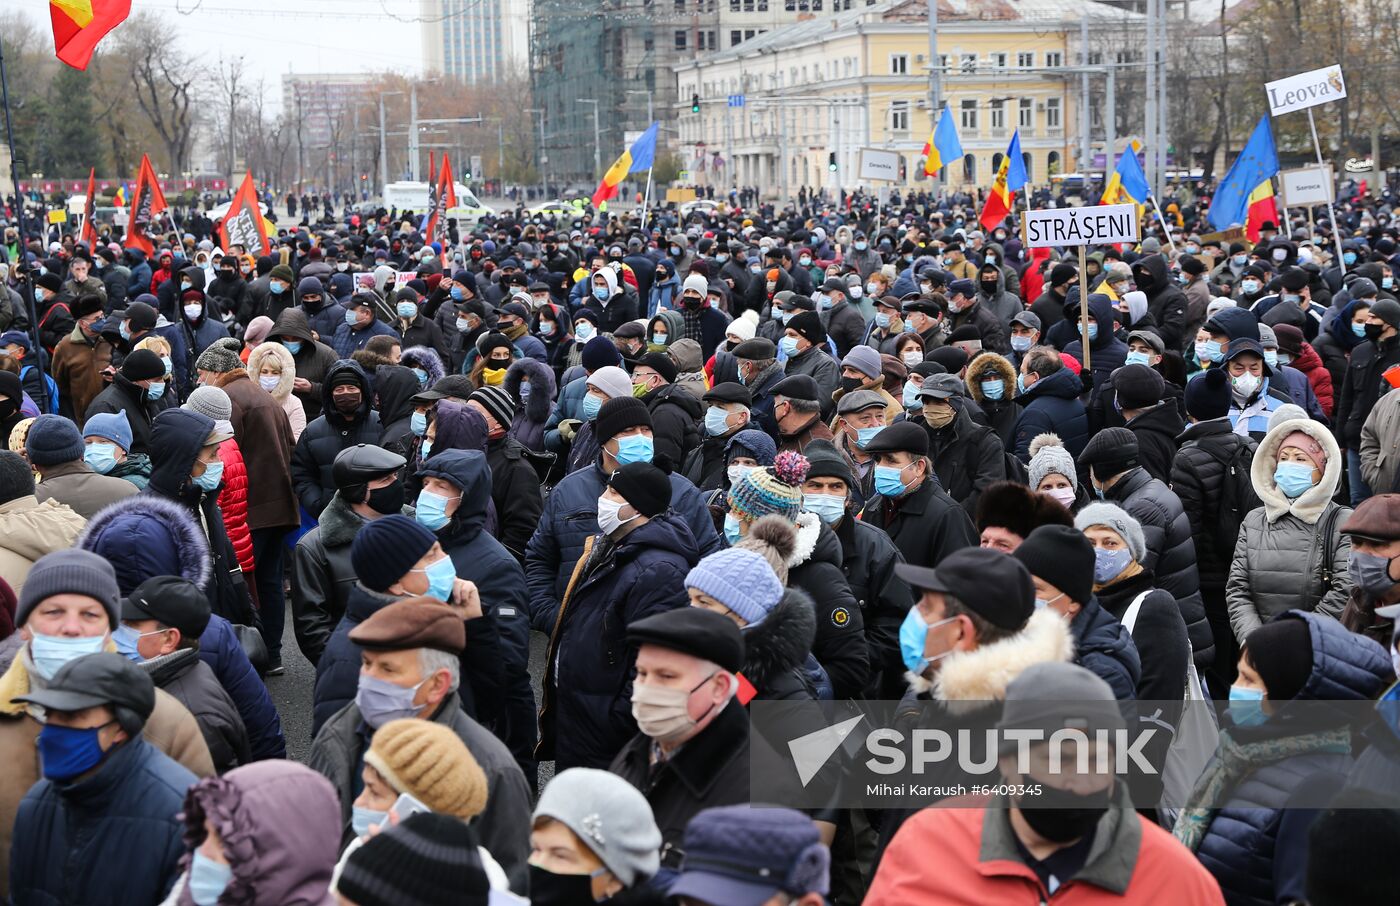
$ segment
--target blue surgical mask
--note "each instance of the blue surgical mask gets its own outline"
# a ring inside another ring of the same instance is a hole
[[[780,349],[786,357],[790,358],[797,355],[797,338],[789,336],[784,336],[781,340],[779,344]]]
[[[81,729],[46,723],[39,732],[37,743],[43,775],[47,779],[60,782],[72,779],[94,768],[101,763],[104,755],[99,738],[100,727]]]
[[[1148,354],[1144,352],[1134,350],[1127,353],[1125,357],[1125,364],[1131,365],[1134,364],[1149,365],[1150,360]]]
[[[224,470],[224,464],[220,459],[206,464],[205,472],[192,480],[195,485],[205,491],[213,491],[220,485]]]
[[[854,243],[856,250],[861,251],[868,249],[868,243],[864,241],[858,241]]]
[[[115,455],[116,445],[108,443],[93,443],[86,445],[84,453],[84,460],[94,471],[103,474],[109,473],[116,465]]]
[[[1000,379],[982,381],[980,385],[983,393],[986,398],[993,401],[997,401],[1003,399],[1005,388],[1005,382]]]
[[[426,413],[414,411],[410,418],[410,428],[412,433],[417,437],[421,437],[426,433],[427,423],[427,418]]]
[[[165,371],[167,375],[173,374],[173,360],[168,356],[162,356],[162,362],[165,368]]]
[[[1351,325],[1351,330],[1353,334],[1359,338],[1365,338],[1365,324],[1354,322]]]
[[[954,621],[957,617],[947,618],[928,625],[917,607],[911,607],[902,623],[898,634],[901,657],[907,669],[917,675],[922,675],[931,662],[925,656],[927,634],[930,630]],[[951,650],[935,656],[932,660],[938,660],[950,654]]]
[[[857,439],[856,443],[857,447],[863,450],[868,446],[869,442],[875,438],[883,429],[883,424],[869,427],[857,429]]]
[[[450,288],[449,293],[452,300],[457,301],[462,301],[464,295],[462,287],[455,285]]]
[[[1244,294],[1248,295],[1256,293],[1260,288],[1260,283],[1255,280],[1241,280],[1241,289]]]
[[[192,900],[198,906],[215,906],[232,879],[233,875],[232,866],[213,861],[197,849],[193,853],[190,866],[187,886]]]
[[[1264,350],[1264,360],[1271,370],[1276,369],[1279,363],[1278,354],[1276,350]]]
[[[428,373],[423,369],[414,367],[412,370],[419,383],[420,387],[425,386],[428,380]]]
[[[1221,345],[1218,341],[1212,340],[1196,342],[1195,349],[1198,361],[1203,364],[1217,362],[1221,359],[1222,355]]]
[[[359,677],[355,703],[367,725],[375,729],[393,720],[417,717],[420,707],[413,703],[420,684],[407,688],[361,673]]]
[[[426,461],[429,457],[433,444],[433,440],[424,438],[421,442],[419,452],[420,460]]]
[[[352,806],[352,829],[357,837],[366,837],[369,833],[370,825],[377,825],[384,828],[388,821],[388,812],[375,810],[357,806]]]
[[[1244,267],[1248,261],[1247,255],[1235,255],[1232,259],[1233,266],[1241,268]]]
[[[630,435],[617,438],[618,450],[614,457],[619,465],[624,465],[637,462],[651,462],[654,454],[653,440],[650,436],[636,435]]]
[[[889,327],[891,320],[890,316],[882,312],[877,312],[874,317],[875,324],[882,329],[885,329]]]
[[[147,399],[156,400],[162,398],[165,392],[166,387],[166,383],[162,381],[158,381],[150,384],[147,389],[146,393]]]
[[[1388,290],[1392,289],[1394,285],[1394,280],[1393,276],[1384,276],[1381,280],[1381,288]]]
[[[106,635],[74,638],[44,635],[36,631],[32,633],[30,644],[30,657],[36,671],[42,679],[50,680],[69,661],[82,656],[101,652],[105,648]]]
[[[356,326],[358,318],[357,317],[357,309],[351,308],[346,310],[345,315],[345,322],[352,327]]]
[[[1297,498],[1314,486],[1313,473],[1314,467],[1310,464],[1287,461],[1278,463],[1273,477],[1280,491],[1288,498],[1292,500]]]
[[[1262,725],[1268,718],[1262,708],[1264,691],[1235,685],[1230,687],[1228,711],[1235,725],[1239,727],[1252,727]]]
[[[602,400],[590,394],[584,397],[581,404],[581,414],[584,420],[591,421],[595,419],[602,404]]]
[[[595,286],[593,289],[593,293],[594,297],[601,301],[607,300],[610,296],[610,292],[606,286]]]
[[[653,344],[662,346],[666,345],[668,335],[663,333],[657,333],[653,332],[651,339]]]
[[[1009,340],[1012,349],[1017,352],[1025,352],[1031,348],[1032,344],[1032,338],[1025,336],[1018,336],[1012,335]]]
[[[128,625],[122,624],[112,633],[112,639],[119,653],[130,660],[139,663],[145,660],[139,653],[137,646],[142,634]]]
[[[809,256],[801,256],[799,259],[799,264],[804,267],[810,266],[812,263],[812,258]]]
[[[723,523],[723,533],[728,544],[732,546],[738,543],[741,539],[741,533],[739,520],[733,512],[730,512],[725,515]]]
[[[909,409],[921,407],[922,403],[919,394],[922,387],[911,382],[906,382],[902,392],[902,403],[905,409]]]
[[[821,493],[809,493],[804,495],[803,509],[807,511],[818,515],[821,521],[829,525],[834,525],[845,515],[846,497]]]
[[[425,490],[420,493],[415,506],[415,517],[418,522],[433,531],[437,531],[447,524],[450,518],[446,512],[446,507],[454,498],[450,498]]]
[[[1088,326],[1088,337],[1091,342],[1096,339],[1098,332],[1098,324],[1091,321]]]
[[[539,333],[543,336],[552,336],[555,332],[555,324],[550,321],[539,321]]]
[[[906,319],[903,324],[903,331],[906,333],[911,333],[915,332],[915,327],[911,320]]]
[[[907,489],[902,477],[901,469],[885,466],[876,466],[874,473],[874,489],[878,494],[888,497],[896,497],[902,495]]]
[[[706,412],[704,424],[708,435],[712,437],[717,437],[726,433],[730,429],[726,421],[729,413],[724,409],[716,407],[709,407]]]
[[[574,336],[580,341],[585,342],[593,337],[595,332],[593,325],[585,321],[576,323],[574,330]]]
[[[429,587],[426,594],[439,600],[446,602],[450,601],[457,575],[455,566],[450,556],[444,556],[421,571],[425,573],[429,582]]]
[[[1025,383],[1023,373],[1018,373],[1016,379],[1016,387],[1017,395],[1023,395],[1029,391]]]
[[[411,302],[403,301],[396,304],[396,312],[399,317],[405,319],[412,319],[416,317],[418,310],[417,305]]]
[[[1343,253],[1343,260],[1345,264],[1349,266],[1354,264],[1357,260],[1357,256],[1355,252],[1348,251]]]
[[[285,291],[286,285],[279,281],[274,281],[269,282],[269,291],[275,295],[279,295]]]
[[[284,347],[292,354],[295,355],[302,349],[303,341],[297,340],[287,340],[283,342]]]
[[[118,332],[122,339],[129,341],[133,338],[127,322],[122,320],[118,327]],[[40,297],[39,301],[44,301],[44,299]]]
[[[1111,550],[1096,548],[1095,553],[1094,582],[1100,585],[1105,585],[1122,573],[1133,559],[1130,550],[1126,548]]]

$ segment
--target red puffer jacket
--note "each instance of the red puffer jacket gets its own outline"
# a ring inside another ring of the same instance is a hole
[[[1332,417],[1334,406],[1334,388],[1331,376],[1317,352],[1308,343],[1303,343],[1300,348],[1300,355],[1288,364],[1306,375],[1323,412],[1328,418]]]
[[[253,573],[255,565],[250,530],[247,523],[248,477],[241,451],[235,439],[230,439],[219,445],[219,456],[224,465],[223,487],[218,496],[217,503],[223,515],[226,530],[243,572],[249,576]],[[249,580],[250,590],[253,583]]]

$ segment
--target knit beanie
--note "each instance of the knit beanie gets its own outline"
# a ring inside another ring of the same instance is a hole
[[[509,429],[513,423],[515,412],[515,401],[503,387],[497,386],[486,386],[473,391],[468,399],[479,402],[502,428]]]
[[[89,418],[82,428],[83,437],[99,437],[111,441],[125,451],[130,450],[133,440],[128,417],[124,409],[115,413],[98,413]]]
[[[852,348],[841,360],[841,367],[849,367],[859,371],[870,379],[882,376],[882,364],[880,354],[872,347],[861,345]]]
[[[89,551],[75,548],[70,548],[47,554],[34,563],[25,579],[15,617],[15,624],[22,627],[33,610],[41,601],[58,594],[72,594],[90,597],[99,601],[108,615],[111,628],[115,629],[119,621],[119,602],[120,594],[114,569],[107,559]]]
[[[461,906],[488,906],[490,894],[489,881],[479,853],[477,836],[467,824],[458,818],[421,811],[395,825],[387,826],[348,856],[337,884],[338,895],[360,906],[440,906],[445,903]]]
[[[226,391],[218,387],[206,385],[196,388],[190,395],[182,408],[204,415],[217,423],[230,421],[232,413],[232,403]]]
[[[760,623],[778,605],[783,593],[783,586],[765,558],[754,550],[736,547],[716,552],[700,560],[686,576],[685,586],[695,589],[724,605],[751,626]]]
[[[628,397],[632,394],[633,390],[630,377],[623,369],[613,364],[608,364],[592,372],[586,379],[586,387],[593,387],[604,393],[609,400]]]
[[[611,399],[601,405],[595,421],[594,435],[600,446],[617,436],[621,432],[637,426],[652,428],[651,415],[646,405],[641,400],[631,396],[624,396]]]
[[[425,804],[432,812],[468,820],[481,813],[487,805],[488,787],[485,774],[471,752],[453,730],[446,726],[429,721],[413,719],[401,719],[388,722],[375,731],[364,762],[376,770],[395,792],[409,794]]]
[[[791,450],[777,455],[772,466],[761,467],[750,470],[730,490],[728,497],[729,507],[737,517],[752,522],[766,515],[778,515],[794,522],[801,511],[803,496],[801,486],[808,474],[809,463],[805,456]]]
[[[437,541],[434,533],[414,520],[400,514],[394,514],[370,521],[357,533],[351,547],[351,564],[359,581],[372,591],[383,592],[406,575]]]
[[[777,454],[776,445],[771,436],[761,429],[746,429],[735,434],[727,443],[724,451],[726,465],[735,455],[744,455],[752,457],[761,466],[772,465]]]
[[[815,346],[823,346],[827,340],[827,335],[819,314],[813,311],[804,311],[793,316],[785,326],[792,330]]]
[[[1114,427],[1101,430],[1090,439],[1078,459],[1080,465],[1091,467],[1094,476],[1101,482],[1124,472],[1138,464],[1139,447],[1136,435],[1129,429],[1122,427]]]
[[[591,374],[606,366],[618,366],[622,360],[612,340],[603,336],[594,336],[584,346],[580,356],[580,363],[587,372]]]
[[[650,462],[636,462],[620,466],[608,479],[608,486],[624,498],[638,513],[649,519],[661,514],[671,507],[672,488],[667,474]]]
[[[737,338],[740,343],[753,339],[755,335],[755,325],[747,318],[741,316],[731,321],[725,328],[727,336]]]
[[[1121,367],[1112,373],[1112,384],[1115,389],[1118,403],[1123,409],[1144,409],[1154,406],[1161,401],[1165,385],[1164,379],[1157,371],[1145,364],[1128,364]]]
[[[1286,613],[1253,630],[1244,641],[1245,656],[1266,687],[1268,699],[1278,702],[1292,700],[1301,692],[1312,672],[1313,664],[1313,647],[1311,639],[1311,630],[1306,617]]]
[[[271,279],[278,280],[290,287],[294,278],[293,273],[289,265],[283,264],[279,264],[271,268],[269,272]]]
[[[567,826],[624,886],[633,888],[659,871],[659,852],[662,839],[647,798],[635,787],[612,772],[590,768],[571,768],[557,774],[542,791],[533,814],[534,821],[546,816]]]
[[[0,505],[16,499],[35,494],[34,474],[29,463],[17,453],[10,450],[0,450]]]
[[[1065,593],[1068,599],[1081,605],[1087,604],[1092,596],[1095,564],[1095,554],[1093,546],[1080,530],[1062,525],[1045,525],[1035,529],[1016,550],[1012,556],[1021,561],[1030,573]]]
[[[1073,457],[1063,445],[1062,440],[1052,432],[1035,436],[1029,447],[1031,458],[1028,468],[1028,484],[1032,490],[1038,489],[1045,476],[1051,473],[1065,477],[1077,492],[1078,488],[1077,471]]]
[[[851,469],[844,456],[829,440],[814,440],[804,448],[803,453],[808,459],[809,465],[807,480],[824,477],[834,477],[844,482],[849,490],[855,486]]]
[[[166,370],[164,364],[159,356],[147,349],[137,349],[128,354],[122,363],[120,370],[121,375],[130,381],[135,382],[143,380],[165,378]]]
[[[237,338],[225,337],[214,341],[196,359],[195,366],[196,370],[218,373],[224,373],[243,369],[245,365],[240,356],[242,344]]]
[[[30,462],[36,466],[50,466],[82,460],[85,452],[83,438],[75,424],[64,416],[45,414],[37,417],[30,429],[25,446]]]
[[[1184,393],[1184,404],[1188,415],[1199,421],[1206,421],[1227,416],[1231,402],[1231,389],[1229,380],[1223,368],[1211,368],[1187,381]]]
[[[1134,560],[1141,564],[1146,558],[1146,547],[1145,538],[1139,521],[1117,505],[1105,502],[1093,502],[1083,508],[1075,517],[1074,528],[1082,532],[1092,527],[1099,526],[1112,530],[1123,540]]]

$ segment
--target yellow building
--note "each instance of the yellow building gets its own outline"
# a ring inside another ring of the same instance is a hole
[[[794,195],[801,186],[832,189],[866,186],[927,187],[922,150],[934,123],[929,107],[930,63],[926,0],[892,0],[867,6],[832,0],[839,9],[817,10],[809,20],[762,34],[738,46],[677,65],[679,143],[693,182],[757,186],[767,194]],[[954,112],[966,158],[944,172],[949,186],[988,186],[1017,127],[1032,184],[1079,167],[1081,22],[1089,22],[1087,62],[1097,95],[1101,94],[1105,58],[1118,64],[1119,79],[1141,78],[1131,49],[1142,45],[1144,16],[1091,0],[939,0],[938,37],[942,98]],[[862,147],[898,153],[900,177],[898,183],[861,183],[859,168]],[[1094,109],[1090,128],[1103,132],[1098,111]],[[700,111],[691,112],[697,94]]]

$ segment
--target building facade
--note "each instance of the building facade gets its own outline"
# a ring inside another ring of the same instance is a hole
[[[691,182],[756,186],[766,193],[790,197],[800,187],[853,188],[859,184],[860,149],[879,149],[899,154],[899,177],[898,188],[928,187],[922,151],[937,117],[929,105],[930,72],[926,0],[888,0],[785,26],[726,49],[677,64],[679,145],[691,163]],[[1081,59],[1091,72],[1091,98],[1102,96],[1105,71],[1113,69],[1117,80],[1141,79],[1141,67],[1128,49],[1141,44],[1142,15],[1089,0],[941,0],[937,33],[942,100],[954,111],[965,158],[944,170],[948,186],[988,186],[1016,129],[1032,184],[1077,168],[1080,155],[1079,114]],[[1091,99],[1091,127],[1103,139],[1102,104]],[[1081,42],[1081,20],[1089,23],[1087,49]],[[692,114],[691,99],[699,94],[701,112]]]
[[[531,0],[421,0],[421,34],[424,68],[429,75],[439,75],[469,84],[492,83],[526,74],[529,46],[529,26],[531,14]]]

